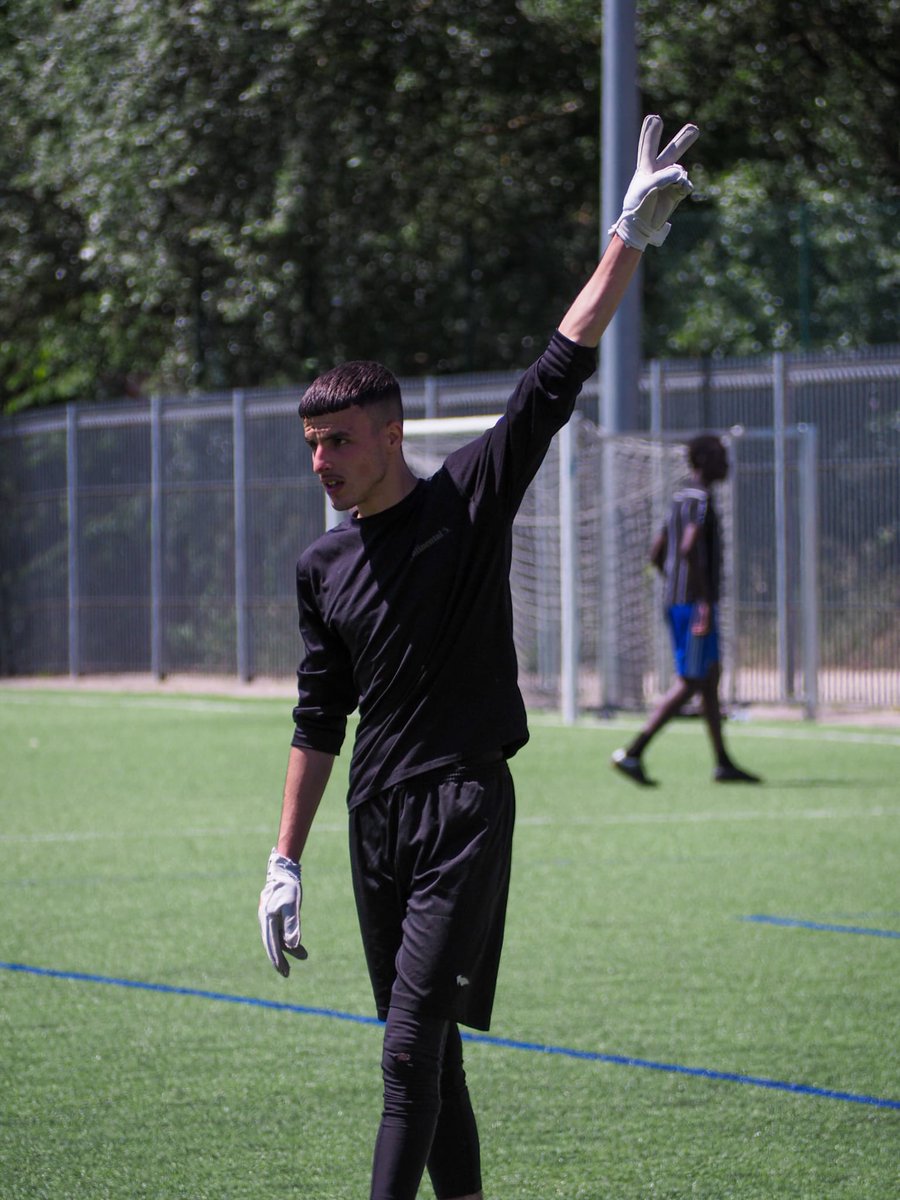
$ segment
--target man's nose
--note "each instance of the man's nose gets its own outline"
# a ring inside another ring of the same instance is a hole
[[[320,473],[327,465],[327,454],[325,446],[321,443],[316,445],[313,451],[313,467],[314,473]]]

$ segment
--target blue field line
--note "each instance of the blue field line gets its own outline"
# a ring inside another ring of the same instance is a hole
[[[87,982],[158,993],[191,997],[223,1002],[324,1017],[363,1024],[377,1025],[381,1023],[377,1018],[351,1014],[329,1009],[287,1003],[181,986],[151,983],[101,975],[36,967],[27,965],[0,961],[0,969],[15,972],[79,982]]]
[[[627,1056],[588,1051],[461,1031],[462,1039],[470,1043],[642,1069],[776,1090],[807,1096],[891,1109],[900,1110],[900,1100],[840,1091],[737,1073],[690,1067]],[[86,982],[164,994],[192,997],[227,1003],[328,1018],[365,1025],[382,1025],[379,1019],[321,1007],[307,1006],[193,988],[144,982],[101,975],[51,969],[0,961],[0,970],[79,982]]]
[[[739,919],[748,922],[839,933],[889,938],[900,938],[900,932],[896,931],[868,927],[819,922],[764,914],[750,914]]]

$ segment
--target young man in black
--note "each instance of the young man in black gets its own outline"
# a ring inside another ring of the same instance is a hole
[[[675,493],[667,521],[653,542],[649,559],[665,578],[665,608],[672,639],[677,680],[629,747],[615,750],[611,761],[614,768],[636,783],[649,787],[655,784],[644,772],[641,755],[653,737],[699,692],[715,758],[713,778],[716,782],[760,783],[759,777],[739,768],[732,761],[724,745],[718,688],[721,674],[717,619],[722,557],[719,523],[711,494],[712,486],[728,477],[727,451],[719,436],[705,434],[688,442],[688,461],[692,471],[692,484]]]
[[[335,508],[350,517],[308,547],[297,565],[297,593],[304,650],[278,841],[271,854],[259,908],[262,938],[275,969],[288,975],[286,953],[306,957],[300,941],[300,857],[352,710],[360,711],[349,776],[351,866],[362,937],[379,1015],[385,1022],[383,1054],[384,1105],[374,1153],[370,1200],[413,1200],[426,1167],[438,1200],[482,1200],[478,1134],[464,1075],[458,1023],[488,1029],[504,928],[514,816],[514,793],[507,762],[527,740],[526,714],[517,683],[509,581],[512,523],[523,496],[595,364],[595,349],[649,243],[660,245],[669,231],[668,217],[691,188],[678,156],[698,134],[688,125],[658,154],[661,120],[648,116],[642,129],[637,169],[604,257],[539,359],[522,377],[496,427],[450,456],[431,480],[417,480],[403,458],[401,400],[394,376],[375,363],[346,363],[314,381],[299,407],[314,468]]]

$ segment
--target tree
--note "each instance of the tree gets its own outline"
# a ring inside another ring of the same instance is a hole
[[[575,0],[263,0],[161,0],[150,6],[135,0],[5,0],[0,45],[0,98],[5,116],[0,142],[0,400],[6,410],[59,400],[118,396],[131,390],[213,388],[297,381],[346,357],[382,357],[401,374],[517,366],[534,354],[597,254],[600,10]],[[893,122],[900,78],[900,7],[895,0],[863,0],[858,4],[727,0],[698,7],[686,0],[640,0],[638,31],[643,104],[673,124],[696,119],[703,136],[690,155],[696,190],[663,254],[647,256],[645,348],[649,354],[744,354],[766,349],[896,340],[898,159]]]
[[[756,353],[772,348],[836,347],[897,340],[900,258],[895,231],[900,208],[900,174],[896,122],[900,82],[900,7],[895,0],[868,0],[851,6],[836,0],[809,5],[798,0],[731,0],[705,5],[644,0],[640,7],[642,86],[664,112],[690,97],[694,118],[703,131],[692,170],[699,204],[679,226],[681,255],[649,264],[650,316],[657,329],[656,342],[677,353]],[[674,284],[678,294],[678,313],[658,293]]]

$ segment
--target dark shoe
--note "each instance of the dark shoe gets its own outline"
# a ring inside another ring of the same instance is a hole
[[[636,756],[629,755],[623,747],[615,751],[611,757],[611,763],[612,767],[625,775],[634,782],[642,786],[657,786],[656,781],[649,779],[644,773],[640,758]]]
[[[762,782],[760,777],[749,772],[745,771],[730,762],[730,764],[720,765],[715,768],[713,779],[716,782],[720,782],[727,783],[731,782],[748,783],[758,783]]]

